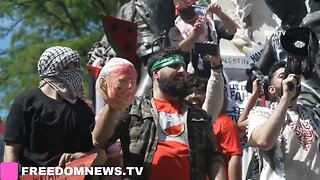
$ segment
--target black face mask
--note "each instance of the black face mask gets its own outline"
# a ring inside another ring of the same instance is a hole
[[[166,94],[171,95],[169,96],[180,97],[178,98],[183,99],[187,94],[186,86],[185,82],[184,85],[180,87],[177,87],[173,81],[171,79],[167,78],[160,78],[159,81],[159,86],[160,90]]]
[[[185,8],[178,10],[179,14],[179,15],[183,21],[186,21],[191,19],[195,17],[196,15],[196,13],[194,7],[187,7],[189,8]]]

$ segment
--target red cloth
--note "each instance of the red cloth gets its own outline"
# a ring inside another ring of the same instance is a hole
[[[0,134],[3,135],[5,134],[5,123],[2,121],[0,121]]]
[[[215,136],[218,149],[224,154],[226,161],[226,166],[232,155],[242,155],[242,148],[240,143],[240,139],[238,130],[232,119],[229,116],[225,115],[219,115],[214,125],[213,126],[214,134]]]
[[[190,178],[190,164],[188,146],[189,145],[176,142],[159,142],[157,146],[157,150],[155,154],[153,159],[150,177],[149,179],[152,180],[189,180]]]
[[[175,141],[161,141],[163,142],[158,142],[157,149],[154,156],[152,164],[151,171],[149,179],[152,180],[190,180],[190,165],[189,150],[188,145],[189,144]],[[180,102],[169,103],[169,102],[162,100],[156,99],[155,102],[159,113],[160,112],[164,112],[170,114],[181,113],[181,109]]]

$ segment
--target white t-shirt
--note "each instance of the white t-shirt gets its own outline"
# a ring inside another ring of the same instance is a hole
[[[285,124],[281,132],[275,147],[275,148],[267,152],[259,151],[260,154],[263,160],[263,164],[260,179],[262,180],[266,179],[275,180],[279,179],[298,180],[320,180],[320,158],[319,139],[310,123],[310,119],[306,112],[306,109],[298,105],[300,117],[297,112],[288,111]],[[256,127],[263,125],[271,117],[273,110],[265,107],[258,107],[251,111],[249,117],[248,139],[250,139],[253,131]],[[283,171],[281,171],[281,163],[284,167],[284,178],[282,177]]]

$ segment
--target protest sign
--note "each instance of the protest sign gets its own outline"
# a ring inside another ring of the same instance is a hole
[[[246,84],[246,81],[237,81],[233,80],[228,83],[229,87],[228,88],[228,106],[227,113],[234,122],[237,122],[239,117],[246,105],[249,98],[250,98],[251,94],[247,92],[245,88]]]

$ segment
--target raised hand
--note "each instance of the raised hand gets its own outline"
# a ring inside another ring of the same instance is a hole
[[[205,26],[206,28],[205,24],[206,22],[206,18],[200,18],[195,22],[194,26],[193,33],[196,37],[198,37],[202,34],[205,33],[206,29]]]
[[[206,56],[206,60],[210,61],[212,66],[215,67],[213,66],[217,66],[221,64],[221,59],[220,55],[215,56],[211,55],[206,55],[205,58]]]
[[[288,97],[290,100],[295,97],[296,93],[297,85],[299,80],[299,76],[294,74],[289,74],[287,78],[282,81],[282,85],[283,95],[284,97]]]
[[[223,11],[222,10],[221,6],[217,3],[211,3],[207,8],[206,12],[208,13],[219,14]]]
[[[129,106],[132,101],[137,90],[136,82],[135,81],[124,78],[121,79],[119,76],[120,79],[108,79],[110,80],[105,79],[101,79],[100,88],[100,94],[104,101],[112,108],[118,111],[123,111]]]
[[[253,81],[252,88],[252,95],[255,96],[259,96],[260,94],[259,80],[257,79]]]

